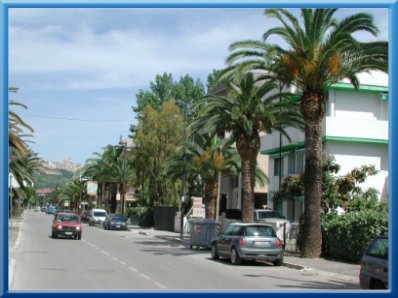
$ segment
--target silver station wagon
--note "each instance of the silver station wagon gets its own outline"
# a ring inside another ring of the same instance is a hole
[[[273,262],[274,266],[279,266],[283,264],[284,251],[280,239],[276,236],[275,232],[270,224],[250,223],[232,223],[225,229],[224,233],[220,233],[212,242],[212,259],[219,259],[220,255],[222,257],[230,258],[233,265],[237,265],[241,264],[242,260],[267,260]]]

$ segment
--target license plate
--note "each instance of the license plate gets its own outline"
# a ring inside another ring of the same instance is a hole
[[[72,235],[72,232],[65,232],[65,235]]]
[[[255,241],[254,244],[256,246],[270,246],[270,242],[268,241],[262,242],[264,241]]]
[[[116,228],[120,228],[120,225],[116,225]]]

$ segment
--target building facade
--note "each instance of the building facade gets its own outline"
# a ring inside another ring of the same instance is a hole
[[[376,81],[381,85],[361,84],[359,90],[355,90],[351,84],[343,82],[335,84],[327,91],[326,112],[322,125],[323,141],[323,153],[325,157],[334,156],[337,164],[341,165],[341,169],[337,175],[344,175],[354,169],[366,165],[375,165],[376,170],[381,171],[375,176],[368,177],[366,181],[359,186],[363,189],[373,187],[379,191],[379,201],[385,202],[388,198],[388,76],[384,75],[384,80],[380,80],[383,75],[372,74],[378,76]],[[297,221],[304,210],[304,198],[300,197],[293,201],[283,201],[277,206],[273,206],[272,193],[279,190],[280,180],[287,175],[297,176],[304,170],[305,152],[304,133],[290,127],[287,131],[293,141],[289,142],[283,137],[280,146],[280,133],[272,133],[261,138],[261,154],[269,156],[269,164],[268,171],[270,180],[267,206],[277,210],[291,221]],[[367,80],[371,83],[376,80]]]

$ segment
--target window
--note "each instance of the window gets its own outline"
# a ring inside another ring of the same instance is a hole
[[[244,228],[243,235],[246,236],[276,236],[274,231],[272,227],[260,226],[248,226]]]
[[[275,158],[274,161],[274,176],[279,176],[280,174],[280,168],[281,170],[281,175],[283,175],[284,161],[283,163],[284,158],[282,156],[282,163],[280,158]]]
[[[305,155],[303,154],[297,154],[296,157],[296,174],[300,174],[303,170],[304,172],[304,163],[305,157],[304,159]]]
[[[366,253],[366,255],[367,255],[378,258],[387,259],[388,259],[388,238],[376,238],[371,244]]]
[[[259,219],[272,218],[284,218],[276,211],[258,211],[258,215]]]
[[[241,233],[241,226],[235,226],[232,231],[232,234],[230,235],[239,236]]]
[[[106,217],[106,213],[104,212],[94,212],[94,216],[97,217]]]
[[[231,235],[232,233],[232,231],[234,227],[233,225],[229,225],[226,229],[225,228],[224,235]]]

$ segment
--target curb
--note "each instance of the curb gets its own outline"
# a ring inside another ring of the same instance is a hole
[[[359,277],[357,278],[336,273],[334,273],[318,269],[309,268],[305,268],[304,271],[309,272],[314,274],[323,276],[328,277],[339,280],[349,283],[355,284],[359,284]]]
[[[9,282],[8,285],[8,289],[11,290],[11,287],[14,275],[16,264],[16,260],[12,258],[10,258],[9,261],[9,271],[8,278]]]

